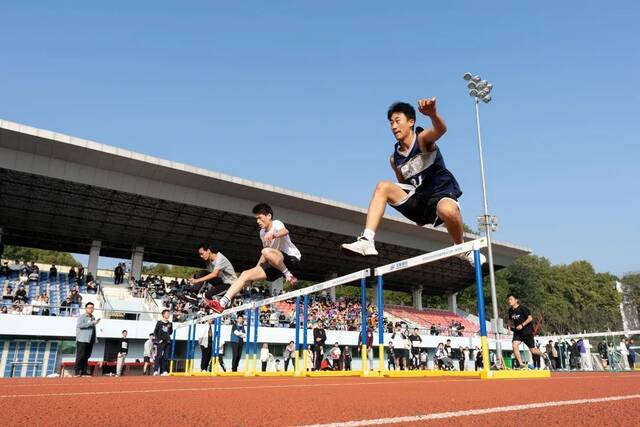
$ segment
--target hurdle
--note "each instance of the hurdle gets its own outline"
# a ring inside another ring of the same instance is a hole
[[[485,379],[545,378],[550,376],[550,371],[490,371],[489,346],[485,315],[482,271],[480,263],[480,250],[488,246],[486,236],[477,239],[375,268],[372,273],[377,279],[378,333],[378,370],[373,369],[373,359],[369,367],[366,338],[367,334],[366,280],[371,274],[371,269],[365,269],[317,284],[258,301],[247,303],[227,309],[221,313],[211,314],[187,321],[175,328],[193,327],[194,341],[196,325],[214,318],[220,326],[216,331],[217,336],[221,334],[221,317],[241,312],[247,312],[247,341],[245,345],[245,364],[243,372],[220,373],[216,370],[215,375],[232,376],[240,375],[255,376],[289,376],[291,372],[273,372],[265,373],[257,371],[257,343],[260,307],[295,298],[296,302],[296,347],[294,375],[310,377],[323,376],[403,377],[440,376],[474,377]],[[478,314],[483,367],[482,371],[387,371],[384,366],[384,303],[383,299],[384,277],[389,274],[462,254],[473,251]],[[361,354],[362,366],[360,371],[309,371],[307,358],[308,336],[308,307],[310,294],[359,280],[361,289],[362,319],[361,333],[363,338],[360,350]],[[302,346],[300,344],[300,297],[303,297]],[[183,375],[188,375],[193,372],[193,363],[191,363]],[[302,364],[297,362],[302,347]],[[251,335],[251,326],[255,329]],[[253,366],[248,366],[251,359]],[[250,319],[254,317],[252,325]]]
[[[175,327],[175,329],[188,328],[188,340],[195,340],[195,333],[196,325],[212,319],[220,322],[222,317],[241,312],[247,312],[247,339],[245,343],[245,364],[243,372],[228,372],[224,373],[216,371],[215,375],[224,376],[275,376],[289,376],[293,375],[304,376],[351,376],[364,374],[357,371],[347,372],[309,372],[306,361],[306,353],[303,351],[303,371],[299,373],[298,364],[293,372],[265,373],[257,372],[257,341],[259,321],[259,308],[294,298],[298,301],[303,296],[304,317],[303,344],[306,352],[308,329],[308,295],[359,280],[363,291],[366,289],[366,278],[370,277],[371,273],[370,269],[365,269],[310,286],[258,301],[247,303],[227,309],[221,313],[212,314],[189,320]],[[362,333],[366,338],[366,293],[363,297],[365,305],[363,310]],[[193,371],[193,364],[189,364],[184,373],[172,372],[172,375],[190,375]],[[188,344],[189,352],[193,349],[195,357],[195,345]],[[299,335],[300,322],[296,322],[296,327],[298,339]],[[253,334],[251,334],[250,323],[253,323]],[[217,335],[221,334],[221,326],[217,330]],[[249,367],[249,360],[253,361],[253,367]],[[219,336],[216,341],[220,342],[221,338]],[[298,321],[299,319],[299,307],[298,309]],[[254,317],[253,322],[250,317]]]
[[[541,371],[490,371],[489,347],[485,317],[483,282],[479,250],[488,246],[486,236],[477,239],[448,247],[443,249],[385,265],[374,269],[374,274],[377,278],[378,313],[379,317],[379,372],[386,377],[444,376],[473,377],[485,379],[549,378],[551,373],[547,370]],[[474,267],[477,296],[477,306],[480,329],[481,348],[483,361],[483,369],[477,372],[473,371],[389,371],[384,369],[384,333],[381,320],[384,312],[383,297],[384,276],[388,274],[459,255],[471,251],[474,255]]]

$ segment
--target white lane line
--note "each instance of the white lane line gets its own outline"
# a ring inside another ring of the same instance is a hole
[[[545,408],[598,403],[627,400],[636,399],[640,399],[640,394],[633,395],[613,396],[609,397],[546,402],[528,404],[485,408],[459,411],[445,412],[422,415],[385,418],[337,422],[333,423],[305,425],[304,427],[354,427],[378,425],[404,423],[411,423],[425,421],[482,415]]]

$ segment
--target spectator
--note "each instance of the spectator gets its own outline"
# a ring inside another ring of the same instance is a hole
[[[630,369],[633,370],[635,369],[635,362],[636,354],[634,349],[632,348],[633,344],[633,340],[631,338],[627,340],[628,353],[629,351],[628,357],[628,361]]]
[[[212,326],[213,320],[209,319],[207,322],[206,327],[199,338],[199,343],[201,351],[201,372],[205,372],[209,371],[209,366],[211,361],[212,351],[212,346],[213,342],[212,339],[213,335]]]
[[[402,331],[402,325],[398,323],[394,332],[391,337],[393,343],[395,364],[400,370],[406,370],[406,358],[405,351],[407,343],[407,337]]]
[[[292,364],[295,372],[295,360],[293,356],[296,349],[294,341],[290,341],[286,347],[285,347],[283,355],[284,363],[284,371],[288,371],[288,366],[291,361]]]
[[[419,365],[420,346],[422,342],[422,338],[420,337],[418,328],[414,328],[413,332],[409,335],[409,339],[411,346],[411,368],[417,370]]]
[[[74,304],[80,305],[82,302],[82,297],[79,293],[77,288],[75,288],[72,290],[71,297],[71,302]]]
[[[84,281],[85,271],[83,266],[81,264],[78,268],[77,279],[77,283],[80,284]]]
[[[449,356],[443,343],[439,343],[436,349],[435,357],[437,361],[438,368],[444,370],[453,370],[453,361]]]
[[[476,371],[482,369],[483,369],[483,365],[484,361],[483,360],[483,355],[481,350],[478,346],[475,349],[475,369]]]
[[[262,346],[260,353],[260,359],[262,368],[261,370],[262,372],[266,372],[267,366],[269,359],[270,355],[267,343],[263,343]]]
[[[173,332],[173,326],[169,319],[170,311],[167,309],[162,310],[162,319],[157,322],[153,334],[157,340],[157,346],[156,355],[157,355],[154,375],[168,376],[168,365],[172,334]]]
[[[556,357],[554,355],[555,347],[554,349],[553,341],[549,340],[545,347],[545,352],[547,356],[547,360],[551,360],[551,366],[548,368],[555,370],[556,368],[555,361]]]
[[[75,373],[76,376],[88,376],[88,361],[92,352],[94,343],[96,342],[96,330],[95,326],[101,321],[93,316],[94,304],[90,302],[85,305],[85,313],[78,317],[76,328],[76,350]]]
[[[589,354],[587,350],[586,344],[582,338],[580,338],[577,343],[578,349],[580,356],[580,363],[582,370],[591,370],[591,366],[589,358]]]
[[[580,354],[576,341],[572,339],[571,338],[568,350],[569,352],[569,362],[570,370],[574,370],[578,369]]]
[[[87,275],[87,284],[86,282],[87,289],[87,293],[94,294],[98,293],[97,292],[97,284],[94,279],[90,272]]]
[[[0,314],[8,314],[8,310],[6,305],[3,305],[0,309]]]
[[[19,277],[19,282],[20,286],[23,286],[28,282],[29,278],[28,272],[27,269],[23,269],[20,274]]]
[[[367,350],[366,355],[367,353],[368,370],[373,370],[373,347],[374,337],[373,332],[371,328],[367,328],[367,339],[366,344]],[[363,344],[362,337],[362,332],[360,332],[358,340],[358,348],[360,352]]]
[[[630,369],[629,360],[629,352],[628,347],[626,343],[626,338],[623,337],[620,342],[619,347],[622,360],[623,367],[626,371]]]
[[[15,294],[13,300],[14,302],[18,302],[22,304],[26,303],[28,299],[27,297],[27,293],[24,286],[21,284]]]
[[[32,314],[35,315],[40,315],[42,312],[42,306],[44,305],[43,296],[39,294],[32,302]]]
[[[232,347],[232,371],[237,372],[238,367],[242,352],[245,336],[246,338],[246,331],[244,323],[244,317],[241,313],[237,317],[236,321],[232,326],[230,342]]]
[[[344,370],[347,371],[351,371],[352,354],[349,346],[345,346],[344,349],[343,354]]]
[[[51,265],[49,272],[49,280],[56,279],[57,279],[57,273],[58,275],[57,269],[55,265]]]
[[[336,342],[329,352],[330,365],[333,371],[334,370],[341,370],[342,368],[340,365],[341,354],[342,354],[340,347],[338,342]]]
[[[128,331],[123,329],[122,333],[122,337],[120,341],[121,342],[120,347],[117,358],[116,372],[116,376],[121,376],[123,373],[124,364],[128,353]]]
[[[444,346],[444,349],[446,353],[447,357],[452,357],[451,350],[451,340],[447,338],[446,343]]]
[[[461,345],[459,349],[458,347],[458,368],[460,371],[464,371],[464,366],[466,362],[466,359],[464,355],[464,350]]]
[[[8,262],[5,261],[1,267],[0,268],[0,276],[9,277],[11,273],[11,269],[9,267]]]
[[[75,284],[76,274],[75,268],[73,267],[71,267],[69,271],[67,276],[69,285]]]
[[[606,341],[603,339],[598,345],[597,347],[598,353],[601,359],[604,368],[607,369],[608,365],[608,347]]]
[[[387,350],[388,370],[391,370],[392,365],[393,366],[393,370],[396,370],[396,359],[394,346],[392,341],[390,341]]]
[[[307,370],[309,371],[314,370],[314,353],[310,344],[304,352],[306,353],[302,356],[306,358],[306,362]]]
[[[151,370],[149,369],[153,363],[155,355],[154,334],[149,334],[149,338],[144,344],[144,350],[143,357],[144,355],[143,375],[151,375]]]
[[[60,314],[63,316],[70,316],[71,312],[71,304],[72,304],[70,295],[69,297],[68,295],[63,302],[61,304],[61,309]]]
[[[428,354],[426,349],[422,348],[419,355],[420,361],[419,369],[421,370],[425,370],[427,369],[428,361]]]
[[[326,333],[320,322],[316,322],[313,330],[314,346],[314,352],[315,370],[320,370],[321,366],[320,366],[323,359],[324,351],[324,347],[326,340]]]
[[[39,282],[39,272],[36,270],[32,270],[28,275],[28,281],[31,282]]]

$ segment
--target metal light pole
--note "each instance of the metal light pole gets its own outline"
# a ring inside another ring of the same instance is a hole
[[[481,100],[485,103],[489,103],[491,99],[490,93],[493,87],[493,85],[480,77],[479,75],[474,76],[470,73],[465,73],[463,77],[468,83],[469,94],[474,100],[477,135],[479,153],[483,200],[484,214],[477,219],[481,230],[485,230],[487,241],[488,259],[492,308],[493,314],[492,325],[496,338],[496,349],[497,353],[496,364],[501,367],[502,361],[502,349],[500,339],[500,334],[498,328],[498,309],[495,282],[495,276],[492,247],[491,232],[497,230],[497,218],[489,214],[484,166],[483,152],[480,127],[479,104]]]

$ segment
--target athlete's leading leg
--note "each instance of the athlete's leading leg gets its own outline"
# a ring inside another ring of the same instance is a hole
[[[297,279],[293,275],[288,269],[284,263],[284,258],[282,253],[278,250],[271,248],[263,248],[262,251],[262,257],[272,266],[282,272],[286,279],[291,285],[295,285]]]
[[[407,193],[398,185],[390,181],[380,181],[377,185],[372,196],[368,209],[365,229],[363,233],[356,242],[349,244],[343,244],[342,247],[344,251],[351,254],[365,255],[377,255],[374,240],[375,234],[385,210],[387,204],[390,203],[394,204],[398,203],[407,197]]]
[[[208,300],[207,302],[210,308],[216,312],[221,313],[229,305],[231,301],[243,288],[247,282],[253,281],[266,280],[266,275],[264,271],[261,267],[258,266],[251,269],[243,271],[226,292],[224,296],[219,300]]]

